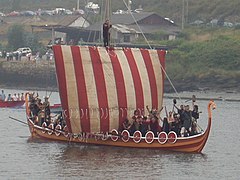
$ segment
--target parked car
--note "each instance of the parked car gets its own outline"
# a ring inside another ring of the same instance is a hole
[[[54,15],[64,15],[65,11],[65,8],[56,8],[54,11]]]
[[[141,8],[136,9],[134,11],[135,13],[139,13],[143,12],[143,9]]]
[[[197,25],[198,26],[203,24],[205,23],[201,20],[196,20],[192,22],[191,21],[190,25]]]
[[[54,11],[52,10],[41,10],[39,14],[45,16],[50,16],[54,15]]]
[[[223,26],[225,27],[232,28],[234,26],[233,23],[229,22],[224,22]]]
[[[21,54],[21,56],[25,56],[30,53],[32,53],[32,51],[29,47],[25,47],[23,48],[19,48],[15,51],[13,53],[14,55],[19,54],[17,55]]]
[[[174,21],[167,17],[163,18],[168,21],[173,24],[174,24]]]
[[[25,16],[32,16],[36,15],[36,13],[32,11],[22,11],[21,10],[20,15]]]
[[[76,10],[72,13],[75,15],[83,15],[85,13],[84,10],[80,9]]]
[[[0,16],[3,16],[1,17],[5,16],[5,14],[1,12],[0,11]]]
[[[13,11],[8,14],[5,16],[19,16],[20,14],[20,13],[16,11]]]
[[[115,12],[112,13],[114,14],[125,14],[125,11],[119,9]]]
[[[73,13],[71,10],[67,9],[64,11],[65,16],[66,15],[72,15]]]
[[[94,4],[93,2],[88,2],[86,6],[85,5],[85,10],[90,13],[97,14],[99,14],[100,10],[100,8],[98,4]]]

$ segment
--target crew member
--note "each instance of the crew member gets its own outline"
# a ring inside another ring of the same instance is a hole
[[[5,92],[4,94],[4,90],[2,90],[2,93],[0,95],[0,100],[5,101],[6,97]]]
[[[103,35],[104,47],[109,46],[110,37],[110,33],[109,30],[112,26],[109,21],[110,20],[106,20],[103,25]]]

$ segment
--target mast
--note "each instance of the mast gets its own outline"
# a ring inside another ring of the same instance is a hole
[[[131,7],[132,1],[130,0],[128,0],[128,12],[130,15],[131,11]]]
[[[77,0],[77,10],[79,10],[79,0]]]
[[[182,0],[182,31],[184,29],[185,19],[185,0]]]
[[[185,22],[188,23],[188,9],[189,3],[188,5],[188,0],[186,0],[186,18]]]
[[[105,14],[104,19],[106,20],[110,20],[111,16],[111,8],[110,10],[111,4],[111,0],[106,0],[105,9]]]

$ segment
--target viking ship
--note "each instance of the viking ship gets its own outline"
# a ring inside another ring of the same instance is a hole
[[[84,46],[66,45],[53,45],[52,49],[54,53],[57,78],[62,110],[62,115],[66,124],[62,125],[59,124],[55,126],[51,123],[36,124],[31,112],[29,104],[29,94],[26,95],[26,106],[27,120],[32,137],[48,140],[71,142],[83,144],[100,145],[135,148],[142,148],[200,153],[206,144],[210,132],[212,116],[211,109],[215,107],[215,103],[211,100],[208,105],[208,124],[206,130],[194,135],[186,137],[179,137],[173,130],[168,133],[162,131],[158,132],[157,136],[150,130],[144,136],[140,131],[136,131],[131,135],[128,130],[122,130],[122,125],[124,120],[132,116],[134,111],[138,110],[142,116],[148,114],[147,106],[159,111],[163,108],[163,97],[165,70],[165,60],[166,50],[162,49],[152,49],[121,47]]]
[[[20,107],[24,105],[25,101],[26,100],[16,101],[4,101],[0,100],[0,108],[11,108]]]
[[[215,106],[214,102],[210,101],[208,107],[208,125],[205,131],[193,136],[185,137],[177,137],[176,133],[172,131],[168,133],[161,131],[156,138],[151,130],[143,137],[140,131],[137,131],[131,136],[127,130],[119,131],[124,119],[131,116],[136,108],[143,114],[147,114],[146,106],[150,106],[154,109],[161,109],[163,105],[163,94],[165,58],[166,50],[155,50],[132,48],[113,48],[82,46],[54,45],[53,48],[56,64],[56,71],[58,80],[60,97],[66,126],[62,127],[58,124],[55,128],[53,124],[47,126],[45,124],[41,126],[34,124],[29,108],[27,94],[26,102],[28,122],[32,137],[61,141],[68,141],[85,144],[105,145],[125,147],[160,149],[188,152],[201,152],[209,136],[211,125],[211,107]]]

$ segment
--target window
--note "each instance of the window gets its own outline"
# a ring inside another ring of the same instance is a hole
[[[124,35],[124,42],[130,42],[130,35]]]

